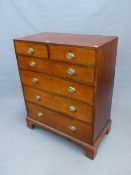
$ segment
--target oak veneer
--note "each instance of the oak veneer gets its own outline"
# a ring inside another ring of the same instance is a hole
[[[84,121],[88,123],[92,123],[93,113],[93,107],[88,105],[87,104],[80,101],[79,101],[72,99],[67,98],[43,91],[27,86],[23,86],[24,93],[25,95],[25,99],[30,102],[36,103],[36,104],[44,106],[56,111],[66,114],[74,118],[74,119],[78,119],[82,121]],[[76,110],[77,111],[73,112],[69,111],[68,107],[72,106],[72,103],[74,108],[75,106]],[[40,96],[40,100],[36,100],[36,95]]]
[[[118,38],[114,36],[86,35],[82,35],[55,33],[49,33],[47,32],[17,39],[14,40],[15,49],[24,96],[27,110],[27,124],[29,128],[38,125],[65,137],[66,137],[79,144],[85,149],[87,155],[90,159],[94,159],[97,152],[97,149],[104,135],[109,133],[111,126],[111,118],[110,120],[113,89],[115,69],[117,46]]]
[[[52,77],[48,75],[44,75],[34,72],[32,72],[24,70],[20,70],[21,78],[22,78],[22,82],[23,84],[38,88],[42,90],[44,90],[55,94],[62,95],[66,97],[68,97],[80,100],[87,103],[92,104],[94,103],[94,89],[96,89],[92,86],[88,86],[75,82],[69,81],[54,77]],[[72,93],[69,93],[68,90],[69,87],[74,87],[75,89],[76,90]],[[37,78],[37,82],[32,82],[33,78]]]
[[[26,52],[29,51],[26,49],[33,48],[33,50],[35,50],[35,52],[33,51],[31,55],[34,56],[40,57],[43,58],[48,58],[48,53],[46,45],[36,44],[28,42],[29,43],[21,42],[15,42],[16,47],[16,51],[18,54],[25,55],[30,55]]]
[[[91,126],[81,122],[76,121],[78,120],[73,120],[73,119],[68,117],[64,115],[48,109],[40,106],[37,106],[31,103],[27,103],[27,107],[29,115],[29,117],[46,125],[57,130],[66,134],[82,141],[85,142],[91,143],[92,133],[92,128]],[[71,131],[68,127],[74,125],[77,129],[77,133]],[[42,117],[38,117],[37,115],[38,111],[41,111],[44,115]],[[84,131],[86,130],[87,132]]]
[[[55,46],[57,45],[54,46],[50,45],[49,47],[50,55],[50,59],[55,60],[71,63],[73,63],[87,66],[90,65],[95,65],[95,56],[96,52],[92,49],[83,48],[79,47],[63,46],[57,46],[59,45]],[[67,60],[66,55],[69,52],[73,52],[75,55],[74,59],[68,59]]]
[[[19,66],[22,69],[24,69],[41,73],[48,74],[54,76],[56,76],[62,78],[68,78],[68,79],[77,81],[88,85],[89,84],[94,85],[95,83],[95,76],[94,65],[85,66],[71,65],[70,65],[66,63],[55,61],[55,62],[50,60],[36,57],[22,56],[17,55]],[[76,71],[74,75],[69,75],[67,72],[70,68]],[[32,67],[29,65],[33,63],[31,62],[35,62],[35,65]]]

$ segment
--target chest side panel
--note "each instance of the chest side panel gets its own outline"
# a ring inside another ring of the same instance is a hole
[[[98,49],[97,53],[96,74],[96,95],[95,104],[94,129],[94,133],[93,142],[95,141],[102,131],[106,124],[110,118],[111,113],[111,109],[113,90],[114,81],[115,69],[116,58],[117,46],[117,39],[116,39],[111,42]]]

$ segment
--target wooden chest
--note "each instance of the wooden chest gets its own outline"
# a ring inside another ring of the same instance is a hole
[[[42,33],[14,40],[16,54],[23,91],[27,112],[27,124],[29,128],[33,128],[33,126],[37,125],[41,126],[70,139],[81,145],[85,150],[86,154],[89,158],[94,159],[99,144],[105,134],[109,132],[111,125],[111,119],[110,119],[113,88],[113,83],[114,79],[117,45],[118,38],[110,36],[88,35],[62,34],[63,33]]]

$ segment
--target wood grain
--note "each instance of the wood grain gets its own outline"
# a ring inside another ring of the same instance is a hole
[[[32,88],[28,86],[23,86],[25,97],[26,100],[42,106],[44,107],[44,106],[56,111],[66,114],[72,117],[72,118],[80,120],[88,123],[92,123],[93,111],[93,107],[90,106],[86,104],[79,101],[74,100],[66,98],[60,97],[62,96],[57,96],[53,94],[42,91]],[[70,112],[68,109],[69,106],[73,106],[75,107],[77,111],[75,112]],[[37,95],[41,96],[40,97],[40,100],[36,100],[35,97]]]
[[[98,50],[97,58],[97,62],[96,77],[97,77],[96,84],[95,109],[94,122],[94,133],[93,140],[94,142],[102,131],[105,125],[110,118],[111,114],[111,109],[113,90],[114,81],[115,69],[116,58],[117,44],[117,39],[107,44]]]
[[[94,85],[95,83],[95,68],[90,66],[86,67],[84,66],[80,66],[72,64],[68,64],[60,62],[50,61],[47,59],[42,59],[37,57],[33,57],[21,56],[18,55],[17,57],[18,59],[18,63],[20,68],[25,69],[42,73],[47,73],[47,74],[59,77],[68,79],[77,81],[81,83],[89,84],[90,85]],[[73,75],[69,75],[67,72],[67,70],[70,68],[74,69],[76,73]],[[32,61],[36,63],[37,64],[33,67],[30,66],[30,62],[32,62]]]
[[[28,85],[36,88],[50,92],[67,97],[68,97],[80,100],[92,105],[94,100],[94,87],[90,86],[83,85],[76,82],[74,82],[66,80],[62,80],[62,79],[50,76],[38,73],[24,70],[20,70],[21,78],[22,78],[22,82],[24,85]],[[69,93],[67,89],[70,87],[73,87],[77,90],[73,93]],[[38,82],[34,83],[32,82],[32,78],[37,78],[38,80]]]
[[[67,46],[51,45],[49,45],[50,59],[71,63],[79,64],[87,66],[90,65],[95,65],[95,50],[92,49],[82,48]],[[69,52],[71,52],[75,54],[75,56],[72,60],[68,60],[66,57],[66,54]]]
[[[92,133],[92,127],[86,124],[79,122],[59,113],[47,109],[30,103],[27,103],[28,115],[28,117],[33,118],[35,120],[45,124],[46,125],[51,127],[55,129],[71,136],[80,140],[88,143],[91,143]],[[73,126],[77,129],[74,132],[70,130],[69,126]],[[40,112],[44,114],[42,117],[38,117],[37,115],[39,111]]]
[[[67,46],[71,45],[77,47],[87,47],[91,48],[96,49],[106,44],[107,43],[111,42],[113,40],[117,38],[114,36],[95,35],[80,34],[64,33],[58,33],[48,32],[44,32],[42,33],[36,34],[20,38],[14,40],[23,42],[22,41],[38,43],[52,44],[52,45],[56,44],[63,45],[67,45]]]
[[[15,41],[15,45],[16,53],[18,54],[31,56],[35,56],[43,58],[48,58],[48,55],[47,46],[43,44],[35,44],[31,42],[23,42]],[[35,51],[30,55],[27,54],[27,50],[29,48],[31,48]]]
[[[27,124],[30,129],[37,125],[41,126],[70,139],[81,145],[85,150],[87,155],[90,159],[94,159],[97,152],[98,146],[105,134],[109,133],[111,126],[111,118],[110,120],[114,80],[117,46],[118,38],[114,36],[86,35],[75,34],[49,33],[48,32],[16,39],[14,41],[15,49],[17,58],[21,81],[28,115],[27,120]],[[66,73],[69,68],[74,69],[76,73],[73,76]],[[67,53],[70,52],[74,54],[74,56],[71,60],[67,59]],[[35,51],[31,54],[27,54],[27,48],[31,48]],[[44,114],[42,119],[37,116],[38,112],[42,112]],[[71,87],[75,88],[74,92],[70,93],[67,89]],[[70,126],[74,126],[76,132],[72,132],[69,128]],[[73,113],[68,108],[72,106],[76,109]],[[36,62],[35,66],[31,67],[30,61]],[[38,78],[38,82],[32,82],[32,78]],[[36,99],[36,96],[40,98]]]

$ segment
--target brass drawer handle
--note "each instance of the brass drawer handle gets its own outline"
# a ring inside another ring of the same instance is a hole
[[[34,83],[35,83],[39,82],[38,78],[34,77],[32,79],[33,84]]]
[[[72,106],[70,106],[66,108],[71,112],[76,112],[76,110],[77,112],[76,107]]]
[[[75,88],[70,86],[70,87],[67,88],[67,90],[69,93],[73,93],[77,90]]]
[[[38,95],[36,95],[33,97],[37,100],[40,100],[42,98]]]
[[[77,128],[76,130],[76,127],[71,125],[70,127],[69,125],[69,130],[73,132],[76,132]]]
[[[71,52],[69,52],[66,54],[66,57],[68,60],[72,60],[75,56],[75,54]]]
[[[67,70],[67,74],[71,75],[75,75],[76,73],[76,71],[74,69],[70,68]]]
[[[31,60],[29,64],[31,68],[32,67],[36,66],[36,62],[32,61]]]
[[[42,112],[38,112],[37,115],[39,117],[43,117],[43,113]]]
[[[27,48],[26,53],[30,55],[34,53],[34,49],[32,48]]]

